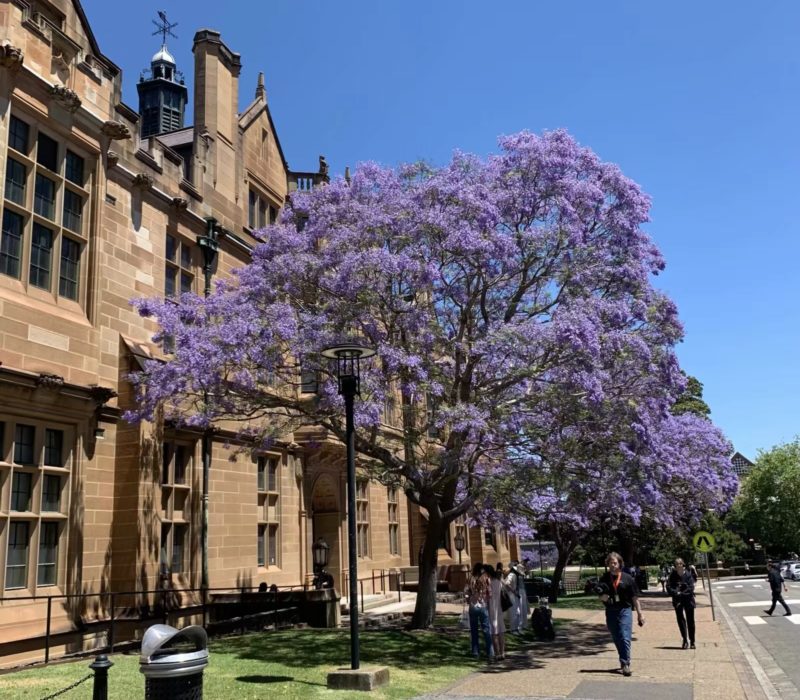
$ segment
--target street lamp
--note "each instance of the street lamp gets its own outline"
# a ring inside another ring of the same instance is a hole
[[[312,547],[314,570],[314,586],[317,590],[323,588],[324,579],[322,575],[328,563],[330,546],[323,537],[319,537]]]
[[[461,529],[460,528],[454,538],[454,543],[455,547],[458,552],[459,566],[462,564],[462,552],[465,548],[466,544],[465,538]]]
[[[355,395],[360,395],[360,361],[375,355],[374,349],[353,344],[343,344],[324,349],[321,353],[323,357],[336,360],[336,372],[339,392],[345,399],[347,472],[348,520],[349,599],[351,655],[351,669],[356,670],[360,668],[359,649],[357,559],[356,526],[355,434],[353,416]]]
[[[209,587],[208,556],[209,488],[212,445],[212,432],[210,426],[204,430],[202,438],[202,462],[203,474],[201,504],[202,517],[201,524],[201,587],[203,591],[204,601]],[[197,236],[197,243],[202,253],[204,262],[203,268],[204,276],[204,296],[208,297],[211,292],[211,283],[214,265],[217,259],[219,247],[218,236],[221,229],[215,218],[209,216],[206,220],[206,234]],[[204,403],[207,403],[207,395],[204,390]],[[205,615],[203,622],[205,624]]]

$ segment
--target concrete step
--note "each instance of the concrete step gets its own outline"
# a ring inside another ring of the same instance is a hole
[[[387,592],[384,594],[365,594],[363,597],[363,607],[365,611],[383,606],[390,602],[397,601],[397,592]],[[340,610],[342,615],[349,615],[349,600],[343,596],[340,601]],[[361,602],[361,598],[358,599],[359,613],[362,608]]]

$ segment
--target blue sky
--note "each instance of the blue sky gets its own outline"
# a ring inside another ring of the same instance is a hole
[[[455,148],[484,155],[496,149],[497,135],[564,127],[603,158],[617,163],[653,197],[652,221],[647,228],[666,257],[668,269],[656,282],[677,302],[687,333],[678,353],[685,370],[702,380],[713,418],[746,457],[800,434],[799,398],[800,213],[796,210],[800,145],[800,59],[797,52],[800,2],[776,0],[766,3],[715,0],[651,3],[638,0],[507,0],[499,4],[481,0],[311,1],[271,0],[267,2],[175,0],[124,12],[107,0],[84,0],[83,5],[102,51],[124,70],[124,101],[137,108],[136,79],[160,44],[151,21],[162,8],[178,26],[169,46],[192,89],[192,36],[206,26],[220,31],[229,48],[242,54],[241,106],[252,100],[259,70],[264,72],[268,98],[284,152],[293,170],[316,169],[318,155],[325,154],[334,174],[367,159],[390,165],[420,159],[443,164]]]

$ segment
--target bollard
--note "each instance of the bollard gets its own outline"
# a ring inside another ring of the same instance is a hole
[[[92,700],[107,700],[108,696],[108,669],[114,665],[105,654],[99,654],[89,668],[94,672],[93,691]]]

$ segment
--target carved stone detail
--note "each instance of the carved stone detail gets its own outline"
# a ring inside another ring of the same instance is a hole
[[[148,190],[152,188],[154,183],[153,177],[148,174],[144,173],[137,173],[133,179],[133,186],[141,189]]]
[[[58,102],[69,111],[73,113],[77,111],[81,105],[81,100],[75,92],[63,86],[51,86],[49,91],[54,100]]]
[[[22,65],[24,59],[24,55],[21,49],[8,43],[3,43],[0,47],[0,65],[12,70],[18,70]]]
[[[180,211],[186,210],[188,206],[188,201],[186,198],[175,196],[177,197],[173,197],[171,203],[173,207]]]
[[[95,401],[100,407],[112,399],[117,397],[117,392],[110,388],[97,385],[92,385],[90,388],[90,395],[93,401]]]
[[[107,153],[107,169],[115,168],[119,161],[120,155],[114,151],[110,150]]]
[[[112,120],[106,120],[101,128],[102,133],[107,136],[112,140],[123,140],[131,138],[131,133],[128,127],[120,121]]]
[[[64,378],[58,375],[47,373],[40,373],[36,380],[37,387],[41,387],[47,389],[58,390],[64,385]]]

